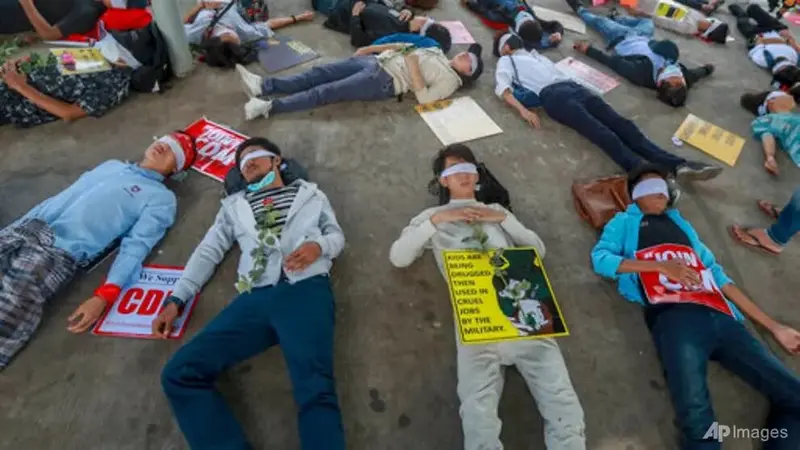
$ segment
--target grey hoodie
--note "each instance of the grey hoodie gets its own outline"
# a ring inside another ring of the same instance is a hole
[[[268,262],[263,276],[254,282],[254,288],[277,284],[281,276],[283,259],[307,241],[319,243],[322,251],[319,258],[302,271],[285,273],[290,284],[318,275],[328,273],[332,265],[332,259],[340,254],[344,246],[344,236],[327,197],[314,183],[297,180],[291,185],[299,185],[299,190],[290,208],[277,246],[268,250]],[[242,253],[238,267],[238,275],[247,275],[253,267],[252,251],[258,247],[258,234],[255,217],[243,191],[222,199],[222,205],[214,223],[191,256],[180,279],[175,286],[173,295],[183,302],[195,295],[212,276],[217,266],[234,243],[238,243]]]

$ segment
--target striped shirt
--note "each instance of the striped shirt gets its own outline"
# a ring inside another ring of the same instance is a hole
[[[267,219],[270,210],[275,223],[269,225],[269,228],[277,228],[275,233],[279,236],[286,221],[289,210],[298,192],[298,186],[285,186],[277,188],[264,189],[254,192],[247,192],[245,195],[252,209],[257,222],[260,227],[268,224]]]

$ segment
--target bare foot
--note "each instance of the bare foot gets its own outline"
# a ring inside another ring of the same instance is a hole
[[[770,157],[766,158],[764,163],[764,167],[767,171],[767,172],[776,177],[780,176],[780,172],[774,157]]]
[[[305,11],[301,13],[296,15],[295,16],[298,21],[310,21],[314,19],[315,13],[312,11]]]
[[[761,228],[752,228],[746,230],[747,234],[758,241],[759,244],[764,247],[775,253],[780,253],[783,249],[783,247],[774,242],[769,236],[766,232],[766,230]]]

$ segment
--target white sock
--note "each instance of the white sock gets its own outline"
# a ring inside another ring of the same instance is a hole
[[[239,75],[241,84],[245,93],[251,98],[262,96],[262,88],[263,78],[248,71],[244,66],[237,64],[236,66],[236,70]]]
[[[251,98],[244,106],[246,120],[252,120],[257,118],[262,115],[264,118],[268,118],[272,107],[272,101],[255,98]]]

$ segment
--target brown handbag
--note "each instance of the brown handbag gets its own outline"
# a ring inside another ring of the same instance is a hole
[[[599,232],[609,220],[618,212],[624,211],[631,202],[627,184],[627,177],[619,175],[583,181],[575,181],[572,186],[572,191],[575,208],[579,216]]]

